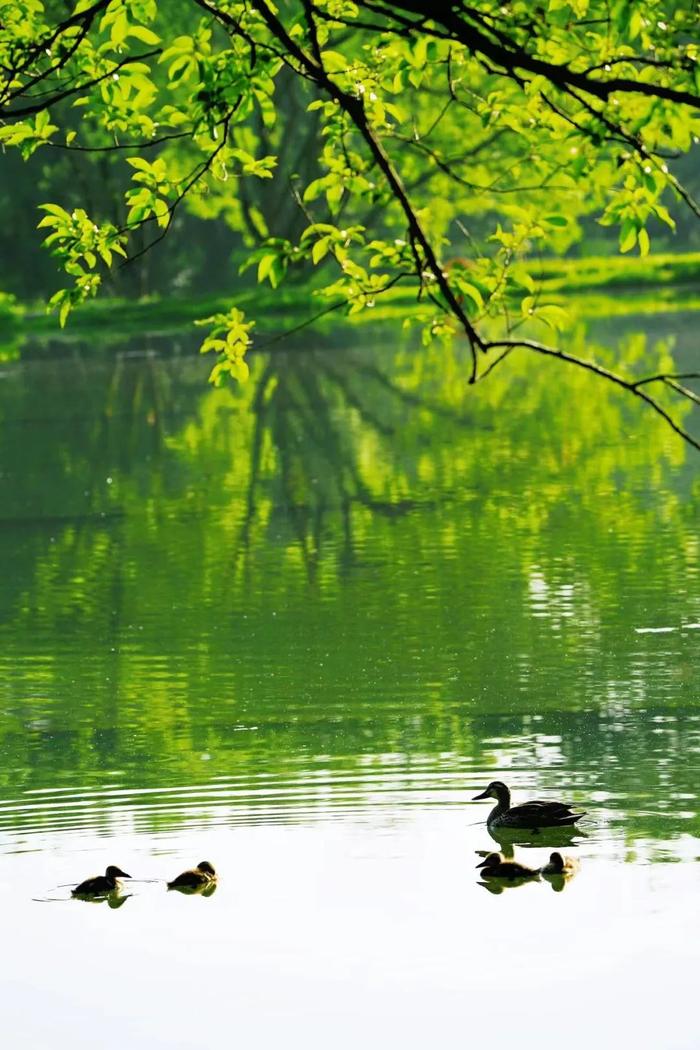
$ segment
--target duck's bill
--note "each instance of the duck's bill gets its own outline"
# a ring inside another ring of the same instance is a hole
[[[485,799],[485,798],[490,797],[489,794],[488,789],[485,789],[484,791],[476,796],[473,797],[473,801]]]
[[[131,879],[133,877],[132,876],[120,870],[119,873],[119,877]]]
[[[487,864],[487,860],[488,858],[483,859],[480,863],[476,865],[476,868],[481,868],[486,866]]]

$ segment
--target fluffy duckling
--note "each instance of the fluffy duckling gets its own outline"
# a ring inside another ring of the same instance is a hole
[[[476,867],[482,869],[481,877],[485,879],[492,878],[514,880],[538,878],[539,870],[530,868],[515,861],[505,859],[501,852],[492,852]]]
[[[541,873],[546,876],[560,876],[565,877],[573,875],[578,867],[578,863],[574,858],[567,856],[563,856],[558,852],[553,852],[550,856],[549,862],[540,869]]]
[[[571,804],[549,800],[534,800],[511,807],[510,789],[503,782],[495,781],[490,783],[483,792],[475,796],[473,800],[479,800],[491,797],[497,800],[497,804],[487,817],[487,827],[492,828],[516,828],[532,830],[542,828],[564,827],[572,825],[583,816],[584,812],[573,812]]]
[[[212,865],[207,861],[201,861],[195,868],[184,871],[173,880],[167,883],[169,889],[195,889],[210,885],[216,881],[217,877],[216,873]]]
[[[105,875],[96,876],[86,879],[71,891],[73,896],[104,895],[114,892],[120,885],[118,878],[130,878],[132,877],[114,865],[109,865],[106,870]]]

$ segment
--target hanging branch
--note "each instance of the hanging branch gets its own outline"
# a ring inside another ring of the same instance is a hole
[[[636,380],[629,380],[595,362],[577,356],[530,339],[516,339],[512,340],[496,340],[485,343],[486,351],[502,348],[503,352],[479,378],[484,378],[509,353],[514,349],[521,348],[574,365],[599,377],[607,380],[639,398],[663,419],[675,433],[694,448],[700,451],[700,442],[676,422],[667,410],[652,396],[642,388],[654,382],[661,382],[670,386],[687,399],[700,404],[700,399],[694,392],[675,383],[676,375],[662,373]],[[700,378],[700,374],[684,374],[682,378]]]
[[[407,222],[410,241],[420,246],[425,258],[426,267],[434,279],[452,313],[457,318],[468,338],[472,357],[472,369],[471,382],[475,382],[478,365],[476,349],[483,349],[483,341],[468,318],[450,285],[441,266],[438,261],[431,243],[415,212],[397,171],[370,126],[361,99],[351,96],[338,87],[331,79],[323,66],[318,64],[291,38],[282,24],[264,0],[253,0],[253,5],[259,13],[272,33],[298,62],[310,78],[341,106],[348,115],[366,143],[373,158],[397,201],[401,206]]]

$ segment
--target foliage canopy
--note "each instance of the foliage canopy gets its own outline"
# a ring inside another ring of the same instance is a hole
[[[584,366],[642,398],[690,441],[663,398],[669,389],[693,398],[678,375],[625,376],[586,359],[518,334],[523,327],[560,330],[567,318],[560,305],[544,298],[537,281],[538,257],[568,248],[592,220],[619,230],[619,250],[646,253],[658,224],[672,228],[679,213],[700,218],[700,207],[676,174],[676,161],[694,146],[700,132],[700,23],[696,4],[661,0],[478,0],[471,2],[352,0],[170,0],[80,0],[74,5],[36,0],[0,4],[0,142],[28,157],[40,150],[66,151],[85,165],[106,157],[118,173],[119,189],[96,210],[46,202],[40,224],[71,282],[50,301],[63,323],[72,307],[97,291],[108,268],[132,264],[176,229],[182,211],[225,220],[249,245],[245,264],[273,286],[313,265],[319,273],[312,282],[320,313],[342,306],[353,312],[368,309],[399,283],[416,289],[415,320],[429,339],[459,330],[471,348],[471,382],[483,377],[518,347]],[[246,376],[252,322],[237,308],[216,317],[201,349],[216,352],[215,379]]]

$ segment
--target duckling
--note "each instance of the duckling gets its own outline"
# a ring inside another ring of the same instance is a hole
[[[502,853],[492,852],[476,867],[483,869],[480,876],[485,879],[492,878],[515,880],[539,878],[539,870],[530,868],[512,860],[505,860]]]
[[[113,893],[120,885],[118,878],[130,878],[132,877],[114,865],[107,866],[107,868],[104,876],[96,876],[86,879],[71,891],[73,896],[90,895],[103,895]]]
[[[578,867],[578,861],[571,857],[567,856],[563,856],[558,852],[553,852],[550,856],[549,862],[540,869],[541,874],[547,876],[556,876],[567,877],[573,875],[576,871]]]
[[[217,877],[216,873],[212,865],[207,861],[201,861],[195,868],[184,871],[173,880],[167,883],[168,889],[195,889],[212,884],[216,881]]]
[[[584,812],[573,812],[570,804],[556,801],[544,800],[534,800],[512,807],[509,788],[502,782],[494,781],[489,784],[487,788],[472,800],[480,800],[489,797],[497,799],[497,805],[490,813],[487,819],[488,828],[506,827],[534,829],[541,828],[561,827],[573,824],[583,816]]]

